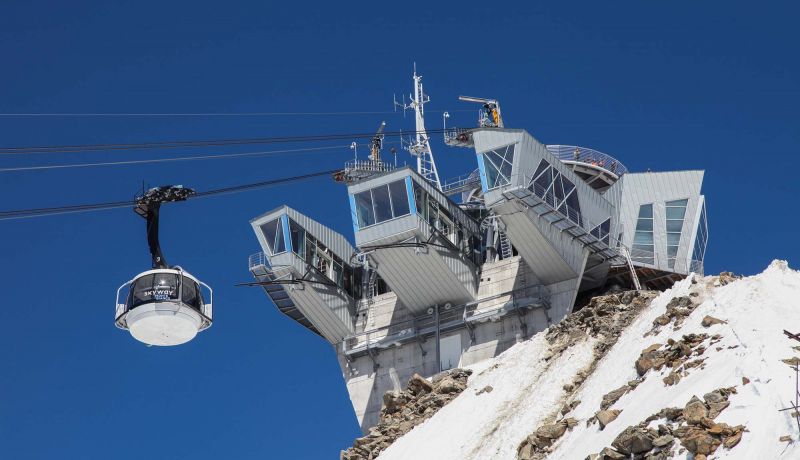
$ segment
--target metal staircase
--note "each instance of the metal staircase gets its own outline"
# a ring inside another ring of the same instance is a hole
[[[508,238],[506,233],[503,231],[498,229],[498,233],[500,249],[501,259],[507,259],[513,257],[513,251],[512,246]]]
[[[285,285],[279,284],[264,284],[262,287],[271,300],[282,313],[299,323],[316,334],[321,335],[320,333],[311,323],[296,307],[294,303],[287,293]],[[267,267],[263,252],[250,256],[249,264],[249,268],[255,279],[260,282],[276,281],[282,278],[275,271]]]

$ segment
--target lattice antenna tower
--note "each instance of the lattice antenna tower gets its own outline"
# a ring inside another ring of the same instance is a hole
[[[410,101],[407,105],[403,97],[403,103],[394,101],[395,107],[399,107],[404,110],[413,110],[415,114],[415,120],[416,134],[414,138],[402,146],[417,158],[417,172],[434,185],[437,189],[441,190],[441,185],[435,161],[430,146],[429,138],[424,125],[424,104],[430,101],[429,96],[423,92],[422,77],[416,73],[416,66],[414,63],[414,71],[413,75],[414,87],[414,95],[409,95]]]

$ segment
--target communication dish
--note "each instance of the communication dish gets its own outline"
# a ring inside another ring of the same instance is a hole
[[[158,234],[160,206],[163,202],[184,201],[195,192],[191,189],[178,186],[163,186],[150,189],[136,199],[135,212],[146,219],[148,243],[152,259],[153,269],[143,272],[124,284],[117,290],[115,323],[120,329],[129,330],[134,338],[148,345],[167,346],[183,344],[193,339],[197,333],[212,326],[212,306],[213,292],[211,288],[178,266],[169,267],[161,251]],[[207,292],[209,301],[205,304],[203,290]],[[126,290],[122,300],[121,295]]]

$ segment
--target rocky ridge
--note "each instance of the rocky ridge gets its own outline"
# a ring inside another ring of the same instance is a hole
[[[383,396],[383,406],[378,424],[370,430],[366,436],[356,439],[352,447],[340,453],[340,460],[371,460],[375,458],[398,438],[431,417],[466,388],[468,378],[473,372],[467,369],[453,369],[436,375],[429,381],[417,374],[412,375],[404,391],[388,391]],[[492,392],[490,386],[481,391]]]

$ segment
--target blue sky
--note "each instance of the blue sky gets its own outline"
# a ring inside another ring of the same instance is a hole
[[[800,144],[800,66],[796,28],[797,7],[792,2],[669,2],[475,4],[296,2],[46,2],[6,0],[0,20],[0,113],[146,113],[391,111],[392,94],[411,91],[411,64],[416,61],[430,96],[428,127],[441,127],[441,110],[451,110],[449,125],[472,126],[475,107],[456,101],[459,94],[499,98],[507,125],[526,129],[544,143],[585,145],[615,156],[632,170],[705,169],[710,233],[706,270],[756,273],[777,257],[796,265],[800,254],[796,240],[800,183],[788,162],[796,158]],[[325,178],[283,187],[164,206],[161,241],[169,262],[182,265],[215,288],[215,325],[189,344],[168,349],[146,348],[113,326],[113,296],[118,286],[149,266],[143,221],[128,209],[0,223],[0,364],[0,457],[19,459],[335,458],[359,433],[332,347],[280,315],[258,289],[232,286],[248,279],[247,256],[259,249],[247,220],[285,203],[351,236],[345,189]],[[352,155],[345,142],[322,144],[342,148],[317,153],[230,160],[0,173],[0,210],[129,199],[143,185],[177,183],[203,190],[338,167]],[[223,117],[0,117],[0,147],[371,132],[385,119],[390,130],[412,128],[412,118],[387,113],[343,116]],[[151,158],[192,153],[230,153],[320,146],[316,143],[181,151],[1,156],[0,168]],[[474,155],[464,149],[446,149],[438,136],[433,145],[443,178],[474,170]]]

